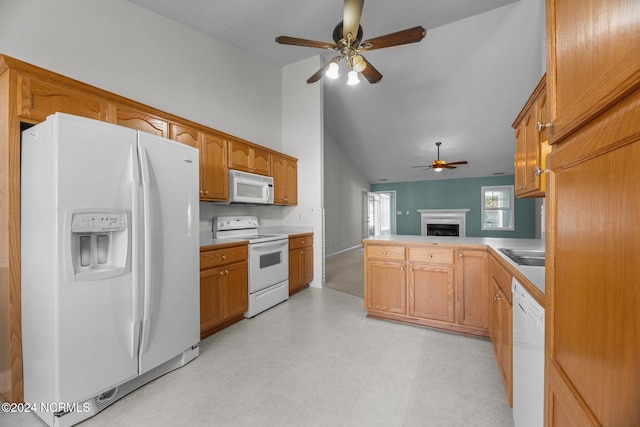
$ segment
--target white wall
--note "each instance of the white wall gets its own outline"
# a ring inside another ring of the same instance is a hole
[[[327,256],[361,245],[363,230],[363,206],[362,192],[370,192],[370,184],[366,177],[356,168],[346,153],[325,128],[324,138],[325,216],[327,226],[325,236],[326,252]]]
[[[282,141],[281,122],[281,68],[124,0],[0,0],[0,52],[27,62],[194,121],[280,151]]]

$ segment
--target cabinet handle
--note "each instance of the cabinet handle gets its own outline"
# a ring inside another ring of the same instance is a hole
[[[461,253],[457,256],[460,258],[463,258],[464,255]]]
[[[219,273],[220,276],[223,276],[224,275],[224,271],[221,270]]]
[[[226,260],[227,256],[226,254],[223,254],[221,257],[222,260]]]
[[[406,269],[403,267],[401,267],[401,271],[404,271]]]
[[[429,259],[430,258],[433,258],[433,255],[432,254],[428,254]]]
[[[497,301],[500,301],[502,298],[497,294],[493,294],[493,299]]]
[[[229,274],[229,270],[225,270],[225,275],[228,275]]]
[[[550,172],[550,170],[548,169],[544,169],[544,171],[541,167],[537,166],[535,169],[535,176],[538,177],[542,175],[544,173],[546,174]]]
[[[552,123],[543,123],[540,121],[538,121],[536,125],[536,129],[539,133],[540,132],[544,129],[552,126]]]
[[[383,255],[387,255],[387,252],[385,251],[383,251]]]
[[[209,193],[208,190],[205,190],[204,193],[206,195],[210,194]]]

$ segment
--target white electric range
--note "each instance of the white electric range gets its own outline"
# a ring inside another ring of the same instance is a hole
[[[256,216],[224,216],[213,218],[213,234],[215,239],[236,239],[241,238],[249,241],[248,252],[249,275],[248,279],[249,301],[249,310],[243,314],[246,318],[250,318],[288,299],[289,295],[288,268],[288,236],[279,234],[258,234],[259,223]]]

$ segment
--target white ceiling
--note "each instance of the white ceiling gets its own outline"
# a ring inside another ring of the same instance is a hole
[[[357,86],[347,86],[343,78],[333,81],[323,78],[325,130],[341,145],[361,172],[373,183],[490,176],[496,173],[513,174],[514,139],[511,125],[542,73],[543,13],[541,0],[366,0],[361,21],[365,39],[420,25],[427,29],[427,36],[419,43],[373,51],[365,56],[384,76],[381,82],[371,85],[364,80]],[[332,30],[342,17],[343,0],[269,0],[193,0],[189,1],[159,0],[128,0],[134,3],[279,65],[286,65],[318,54],[328,61],[336,52],[304,47],[279,45],[273,40],[280,35],[332,42]],[[410,168],[414,165],[425,165],[436,159],[436,141],[442,141],[440,157],[448,162],[467,160],[470,164],[439,173]]]

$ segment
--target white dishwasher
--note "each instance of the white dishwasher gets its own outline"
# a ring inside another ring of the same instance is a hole
[[[513,418],[516,427],[542,427],[544,423],[544,320],[545,316],[544,309],[526,290],[514,277],[512,283],[513,325]]]

